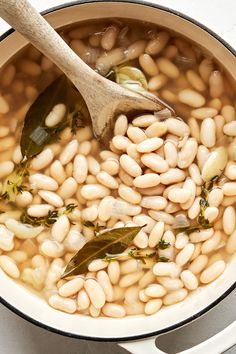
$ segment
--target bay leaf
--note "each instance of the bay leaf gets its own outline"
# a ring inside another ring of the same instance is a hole
[[[142,228],[143,226],[138,227],[127,227],[117,228],[110,230],[98,235],[92,240],[86,243],[82,249],[78,251],[74,257],[70,261],[66,267],[64,274],[63,273],[62,278],[65,278],[69,276],[82,274],[88,271],[88,266],[92,260],[100,258],[101,259],[105,258],[107,254],[115,254],[123,252],[131,243],[134,238]]]
[[[20,144],[21,148],[22,156],[27,158],[27,159],[36,155],[41,152],[46,144],[50,141],[51,137],[49,130],[45,126],[45,120],[47,116],[55,105],[61,103],[65,104],[67,106],[68,97],[69,81],[63,74],[50,84],[38,97],[33,103],[29,109],[26,115],[22,132]]]

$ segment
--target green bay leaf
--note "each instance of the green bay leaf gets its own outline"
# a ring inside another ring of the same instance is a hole
[[[100,234],[90,241],[80,250],[76,254],[70,261],[66,268],[62,278],[65,278],[69,276],[82,274],[88,271],[88,266],[92,260],[100,258],[102,259],[106,257],[106,254],[115,254],[123,252],[132,242],[134,238],[142,228],[143,226],[138,227],[125,227],[113,229]]]
[[[20,144],[21,148],[22,156],[27,158],[27,159],[36,155],[41,152],[46,144],[50,141],[51,137],[50,131],[45,125],[45,120],[48,115],[56,104],[63,103],[67,108],[69,86],[69,82],[67,78],[63,75],[51,83],[38,97],[33,103],[29,109],[26,115],[22,132]]]

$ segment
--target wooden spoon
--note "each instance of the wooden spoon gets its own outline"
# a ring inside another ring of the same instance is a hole
[[[77,56],[77,55],[27,0],[0,0],[0,16],[25,37],[40,51],[59,67],[73,83],[82,95],[88,107],[91,117],[94,135],[106,145],[108,144],[115,117],[121,112],[127,113],[133,110],[154,111],[158,111],[167,108],[173,112],[171,108],[161,100],[147,92],[143,93],[139,93],[126,89],[111,81],[101,76],[93,70]]]

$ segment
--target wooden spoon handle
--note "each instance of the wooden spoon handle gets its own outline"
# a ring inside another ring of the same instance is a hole
[[[99,76],[86,64],[80,59],[77,55],[64,41],[48,23],[27,0],[0,0],[0,16],[25,37],[39,50],[43,53],[60,68],[79,89],[82,95],[86,97],[86,93],[88,89],[86,83],[93,79],[95,76]]]

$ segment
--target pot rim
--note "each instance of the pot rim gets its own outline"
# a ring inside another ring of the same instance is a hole
[[[176,324],[163,329],[146,334],[127,336],[129,337],[116,337],[110,338],[86,336],[68,332],[52,327],[29,316],[22,312],[17,308],[13,306],[0,296],[0,303],[2,304],[11,311],[30,323],[54,333],[64,336],[79,339],[100,342],[116,342],[120,341],[125,342],[148,338],[151,337],[155,337],[161,334],[167,333],[171,331],[182,327],[192,322],[208,312],[216,306],[232,292],[236,289],[236,280],[235,283],[229,288],[218,298],[202,310],[186,319]],[[41,12],[42,15],[46,15],[58,10],[82,4],[103,3],[116,3],[120,2],[127,3],[136,4],[159,9],[182,18],[196,25],[215,38],[221,43],[236,57],[236,50],[226,41],[220,36],[206,26],[189,16],[184,14],[181,12],[159,4],[151,3],[147,0],[75,0],[67,3],[51,7],[48,9]],[[12,27],[0,36],[0,42],[3,40],[15,31]]]

